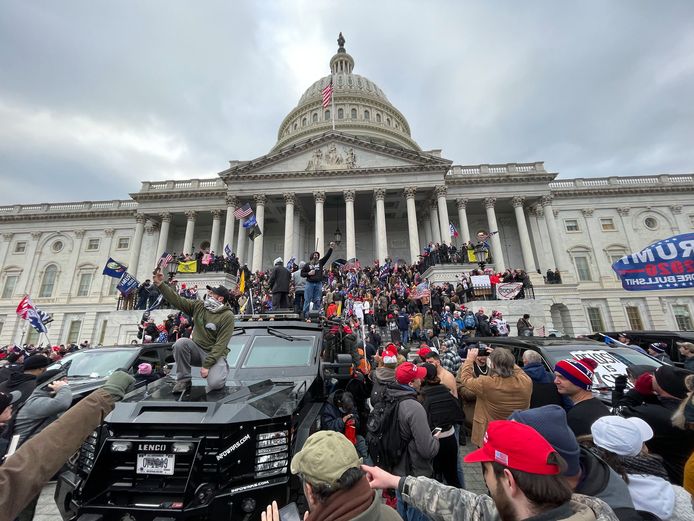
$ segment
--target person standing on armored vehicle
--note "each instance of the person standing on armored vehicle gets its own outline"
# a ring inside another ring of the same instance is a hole
[[[193,322],[192,338],[181,338],[173,344],[173,353],[177,371],[176,383],[172,389],[172,393],[183,393],[191,386],[191,366],[200,367],[201,377],[207,379],[206,392],[224,388],[229,369],[226,358],[229,351],[228,344],[234,331],[234,314],[228,303],[230,292],[223,286],[207,287],[208,292],[206,300],[194,300],[182,298],[164,282],[164,276],[160,269],[154,271],[154,283],[168,302],[191,317]]]

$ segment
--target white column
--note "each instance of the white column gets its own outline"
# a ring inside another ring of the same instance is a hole
[[[257,224],[261,231],[261,235],[255,238],[253,242],[253,263],[252,272],[263,270],[263,251],[264,235],[265,231],[264,226],[264,207],[266,200],[266,196],[263,194],[254,195],[254,198],[256,205],[255,215]]]
[[[441,243],[441,229],[439,224],[438,209],[437,205],[434,201],[430,209],[430,220],[432,236],[432,243]]]
[[[296,260],[297,266],[300,261],[304,260],[303,245],[303,234],[299,210],[295,206],[294,215],[294,250],[292,254],[296,256]]]
[[[406,200],[408,224],[408,230],[410,251],[411,263],[417,262],[420,253],[419,244],[419,235],[417,226],[416,203],[415,205],[416,187],[414,186],[405,187],[404,193]]]
[[[531,244],[523,206],[525,197],[517,196],[512,198],[512,204],[513,206],[518,228],[525,271],[528,273],[536,272],[536,264],[533,256]]]
[[[427,215],[423,221],[422,248],[426,247],[431,241],[431,226],[430,219]]]
[[[316,191],[313,192],[315,203],[315,241],[311,248],[316,248],[310,251],[318,251],[322,256],[324,253],[324,213],[325,191]]]
[[[128,272],[137,278],[137,274],[144,231],[144,227],[146,218],[143,214],[138,213],[135,215],[136,225],[135,232],[131,248],[131,254],[128,266]]]
[[[221,209],[214,209],[211,211],[212,217],[212,226],[210,242],[210,251],[216,254],[220,253],[219,247],[220,223],[221,219],[222,211]]]
[[[558,231],[553,209],[552,206],[552,196],[543,196],[541,201],[544,211],[545,220],[547,225],[553,257],[556,265],[554,267],[560,270],[563,281],[565,274],[569,275],[569,266],[564,253],[564,249],[561,243],[561,239]]]
[[[356,239],[355,232],[354,209],[355,190],[344,190],[343,194],[345,202],[346,216],[346,259],[350,260],[356,257]]]
[[[496,233],[491,236],[491,243],[493,262],[496,272],[502,272],[506,270],[502,252],[499,233]],[[492,197],[489,197],[484,199],[489,229],[489,232],[498,232],[498,226],[495,214],[495,208],[496,198]]]
[[[157,248],[156,256],[157,260],[167,249],[168,238],[170,226],[171,218],[171,213],[167,212],[163,212],[159,214],[161,222],[160,230]]]
[[[288,262],[291,257],[294,250],[295,231],[294,228],[294,217],[295,195],[294,193],[284,193],[283,196],[285,203],[285,219],[284,242],[283,258],[285,263]]]
[[[235,221],[234,213],[238,204],[238,198],[234,196],[227,196],[226,201],[227,207],[223,243],[221,248],[222,253],[227,244],[234,252],[234,245],[233,245]]]
[[[378,259],[380,263],[384,263],[386,258],[388,257],[386,224],[384,200],[386,191],[385,188],[376,188],[374,191],[374,195],[376,202],[376,216],[377,238],[377,247]]]
[[[440,229],[441,237],[442,241],[448,245],[451,245],[450,221],[448,214],[447,202],[446,201],[447,190],[446,186],[437,186],[435,190],[437,198]]]
[[[462,242],[467,244],[470,240],[470,234],[469,227],[466,210],[468,199],[464,198],[457,198],[456,201],[458,212],[459,224],[460,230],[459,230]]]
[[[238,236],[237,240],[236,253],[238,259],[241,266],[245,262],[247,263],[246,255],[247,231],[243,226],[245,220],[247,219],[243,218],[239,220]]]
[[[183,254],[193,255],[193,238],[197,213],[195,210],[190,210],[185,212],[187,220],[185,233],[184,237]]]

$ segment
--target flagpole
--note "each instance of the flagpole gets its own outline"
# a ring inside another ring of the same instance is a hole
[[[335,131],[335,121],[334,100],[334,90],[333,75],[331,75],[331,84],[332,88],[331,95],[331,114],[332,126],[332,130]]]

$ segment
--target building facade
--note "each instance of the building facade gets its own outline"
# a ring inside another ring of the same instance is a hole
[[[490,241],[496,269],[521,268],[533,273],[559,268],[565,284],[544,285],[540,276],[534,276],[536,301],[530,304],[537,323],[576,335],[602,329],[692,329],[694,299],[685,291],[624,292],[610,266],[616,259],[670,235],[694,231],[694,174],[560,179],[540,162],[459,166],[441,156],[441,150],[423,151],[411,137],[409,123],[373,82],[353,72],[354,62],[340,39],[338,52],[330,60],[331,73],[312,84],[280,125],[276,143],[267,155],[247,161],[230,161],[229,167],[213,178],[146,182],[127,200],[0,206],[0,345],[20,341],[25,324],[15,316],[16,304],[27,293],[36,305],[55,316],[48,335],[54,343],[88,339],[95,343],[128,342],[138,319],[134,313],[115,311],[117,280],[100,274],[108,257],[124,262],[139,280],[145,280],[163,251],[189,253],[205,248],[220,253],[226,244],[254,271],[268,268],[275,257],[306,259],[313,250],[323,251],[338,229],[344,237],[333,258],[358,258],[363,263],[389,258],[414,261],[428,242],[464,243],[481,230],[499,231]],[[252,206],[263,234],[252,242],[233,212],[247,202]],[[332,82],[333,102],[324,109],[322,91]],[[461,232],[459,238],[451,238],[450,222]]]

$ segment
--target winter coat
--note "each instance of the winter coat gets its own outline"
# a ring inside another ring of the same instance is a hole
[[[283,265],[276,265],[271,274],[269,279],[269,283],[272,293],[288,293],[291,277],[291,273]]]
[[[399,490],[404,502],[422,511],[431,521],[501,521],[500,515],[491,497],[487,495],[479,495],[463,489],[447,486],[429,478],[409,476],[400,482]],[[573,494],[569,503],[560,507],[554,512],[546,512],[544,519],[556,521],[619,521],[609,506],[599,499],[579,494]]]
[[[12,372],[8,380],[0,384],[0,391],[8,394],[14,391],[19,391],[21,395],[20,399],[14,403],[15,410],[28,399],[36,387],[37,383],[37,377],[29,373],[17,372]]]
[[[398,411],[398,420],[401,438],[407,442],[407,449],[402,459],[393,469],[393,474],[404,476],[410,475],[421,476],[431,476],[433,472],[433,460],[439,449],[439,440],[433,437],[429,428],[426,411],[421,403],[412,399],[401,399]],[[401,398],[407,395],[417,395],[416,390],[409,386],[396,384],[390,387],[387,392],[394,397]]]
[[[518,366],[514,366],[512,376],[506,378],[496,375],[474,377],[474,363],[469,357],[461,368],[458,380],[461,385],[477,396],[473,419],[472,442],[481,447],[484,434],[490,421],[507,419],[513,411],[529,409],[532,390],[532,382],[529,376]]]
[[[305,288],[305,279],[301,276],[301,272],[302,271],[298,270],[293,273],[292,274],[292,278],[295,288],[295,292],[303,292]]]
[[[64,386],[54,395],[49,389],[45,388],[36,389],[29,397],[19,410],[15,422],[13,435],[20,435],[19,443],[22,444],[30,437],[35,436],[56,419],[58,415],[66,411],[70,406],[72,402],[72,392],[68,386]]]
[[[192,300],[182,298],[172,289],[166,283],[162,283],[159,288],[164,297],[171,305],[192,317],[193,328],[192,340],[201,348],[208,353],[203,362],[203,367],[209,369],[216,364],[219,358],[226,357],[229,351],[228,345],[234,330],[234,314],[230,307],[226,304],[214,312],[207,310],[202,300]]]
[[[555,404],[564,407],[570,406],[571,402],[563,399],[562,395],[560,395],[554,383],[554,376],[546,370],[542,363],[537,362],[525,365],[523,369],[527,375],[531,378],[533,387],[531,397],[530,408],[535,408]]]

